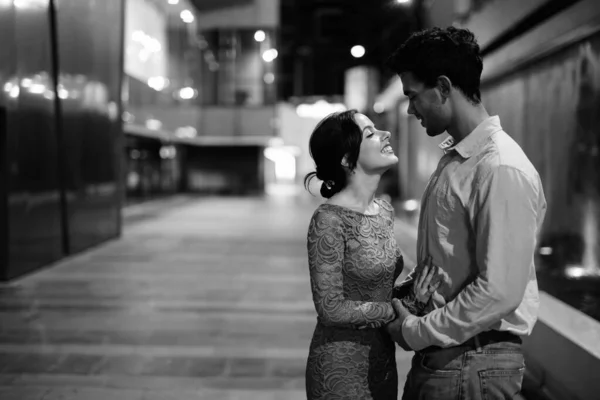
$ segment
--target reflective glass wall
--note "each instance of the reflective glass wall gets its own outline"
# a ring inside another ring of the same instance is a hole
[[[6,244],[3,277],[19,275],[59,258],[64,254],[59,167],[59,152],[53,78],[53,65],[49,2],[0,2],[0,28],[4,45],[0,47],[0,62],[2,85],[2,106],[6,111],[3,129],[4,152],[2,156],[3,162],[2,196],[6,198],[5,219]]]
[[[0,121],[2,160],[0,167],[1,229],[3,242],[0,278],[7,279],[22,275],[58,259],[118,235],[120,230],[120,189],[118,183],[118,157],[121,144],[120,91],[122,63],[121,48],[123,1],[100,2],[89,0],[21,0],[17,2],[0,1],[0,29],[4,43],[0,48],[0,78],[2,86]]]
[[[75,252],[103,241],[119,234],[120,200],[118,172],[122,131],[120,103],[122,67],[122,1],[107,1],[55,0],[57,9],[57,38],[59,78],[58,93],[61,103],[61,135],[65,165],[64,188],[67,200],[66,209],[67,215],[69,252]]]

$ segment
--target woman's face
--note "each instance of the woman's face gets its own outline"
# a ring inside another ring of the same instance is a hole
[[[398,159],[393,150],[390,142],[391,134],[386,131],[377,130],[371,120],[363,114],[357,113],[354,118],[362,133],[362,141],[360,147],[359,155],[356,168],[368,174],[378,173],[382,173],[398,162]]]

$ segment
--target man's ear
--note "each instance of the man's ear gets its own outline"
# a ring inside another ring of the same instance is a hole
[[[449,97],[452,89],[452,83],[450,79],[446,76],[442,75],[438,77],[437,82],[437,87],[444,101]]]

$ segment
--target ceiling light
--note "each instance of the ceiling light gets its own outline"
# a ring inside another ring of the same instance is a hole
[[[364,47],[360,45],[357,45],[352,47],[351,52],[352,56],[356,58],[360,58],[364,56],[365,52],[366,52]]]
[[[254,39],[258,42],[262,42],[266,39],[266,35],[264,31],[260,30],[257,30],[254,35]]]
[[[180,18],[186,23],[192,23],[194,20],[194,16],[191,11],[187,10],[183,10],[180,14]]]

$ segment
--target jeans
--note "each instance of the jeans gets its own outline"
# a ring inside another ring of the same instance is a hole
[[[477,341],[472,340],[466,344],[445,349],[439,348],[427,349],[420,352],[416,352],[412,360],[412,367],[407,377],[402,400],[487,400],[510,399],[523,399],[520,393],[525,367],[524,358],[520,342],[500,342],[482,345]]]

